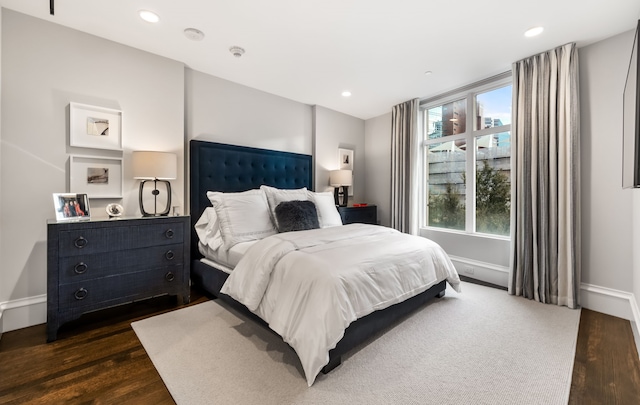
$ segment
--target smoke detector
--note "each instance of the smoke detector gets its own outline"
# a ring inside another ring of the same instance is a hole
[[[193,28],[186,28],[184,31],[184,35],[189,39],[193,40],[194,41],[198,41],[202,40],[205,36],[203,32],[197,29]]]
[[[237,46],[233,46],[229,48],[229,51],[237,58],[241,57],[245,52],[245,50],[241,47]]]

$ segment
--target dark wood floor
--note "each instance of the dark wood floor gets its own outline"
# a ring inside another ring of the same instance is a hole
[[[130,326],[132,321],[175,309],[175,301],[168,297],[162,297],[87,316],[62,328],[57,341],[47,344],[44,324],[6,333],[0,338],[0,404],[175,404],[172,398]],[[624,320],[588,310],[582,310],[569,404],[575,405],[599,404],[640,404],[640,365],[629,322]],[[191,305],[206,301],[206,297],[194,290]]]

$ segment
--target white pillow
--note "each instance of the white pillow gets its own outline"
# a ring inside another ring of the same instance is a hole
[[[309,199],[316,205],[316,209],[318,214],[319,224],[321,228],[343,225],[341,217],[335,205],[335,201],[334,194],[330,192],[321,192],[319,193],[308,191]]]
[[[243,242],[262,239],[266,237],[278,233],[270,217],[268,204],[263,190],[250,190],[243,192],[235,193],[207,192],[207,196],[211,202],[215,210],[219,220],[221,233],[225,249],[229,249],[238,243]]]
[[[194,227],[200,243],[207,246],[214,251],[216,251],[223,245],[223,241],[219,225],[219,221],[215,209],[212,207],[207,207],[196,223]]]
[[[263,190],[266,196],[269,207],[270,213],[273,223],[277,226],[277,222],[275,212],[276,207],[282,202],[296,200],[304,201],[309,200],[309,198],[306,187],[298,189],[280,189],[264,185],[259,188]]]

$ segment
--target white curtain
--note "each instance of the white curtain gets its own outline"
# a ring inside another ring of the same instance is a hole
[[[391,160],[392,169],[391,186],[391,227],[405,233],[418,234],[418,186],[420,161],[418,118],[419,100],[414,99],[395,106],[392,110],[392,142],[391,149],[392,153]]]
[[[512,207],[511,268],[509,284],[509,293],[542,302],[577,308],[579,304],[580,284],[580,215],[578,57],[575,44],[568,44],[517,62],[513,64],[512,157]]]

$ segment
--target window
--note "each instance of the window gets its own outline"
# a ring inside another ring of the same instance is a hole
[[[510,198],[511,192],[510,167],[511,79],[501,79],[446,98],[432,100],[424,104],[422,112],[423,126],[424,190],[422,194],[425,198],[422,225],[478,233],[508,236],[510,231]]]

